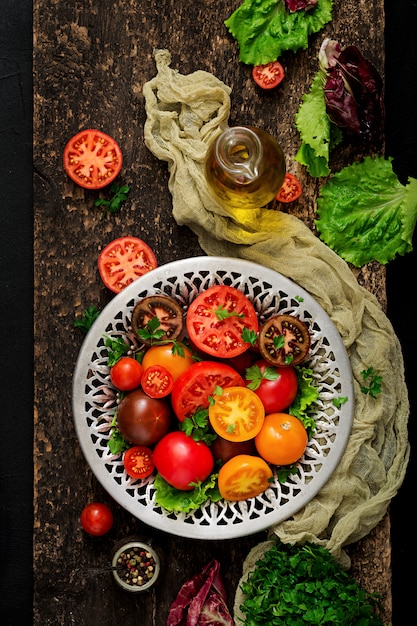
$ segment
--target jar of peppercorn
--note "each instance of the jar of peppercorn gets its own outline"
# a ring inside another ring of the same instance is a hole
[[[157,550],[149,545],[138,540],[130,540],[124,542],[115,550],[112,561],[112,567],[113,575],[118,585],[124,589],[131,592],[139,592],[146,591],[156,583],[160,572],[161,564]]]

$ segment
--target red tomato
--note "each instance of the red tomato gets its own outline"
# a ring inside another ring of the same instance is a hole
[[[237,386],[234,386],[224,389],[222,395],[215,395],[213,401],[209,407],[209,419],[212,427],[217,434],[230,441],[234,441],[239,442],[248,440],[255,437],[261,429],[265,415],[265,411],[262,403],[259,397],[247,387]]]
[[[151,449],[145,446],[134,446],[128,449],[124,454],[123,458],[124,468],[127,474],[131,477],[137,479],[142,479],[151,475],[154,470],[153,454]]]
[[[209,404],[209,399],[217,387],[225,388],[232,386],[244,385],[243,378],[232,368],[226,364],[213,361],[201,361],[195,363],[184,372],[177,380],[174,385],[171,395],[171,400],[174,411],[180,421],[192,416],[198,409],[206,409]]]
[[[214,460],[209,447],[203,442],[198,442],[181,431],[175,431],[168,434],[159,441],[154,450],[153,460],[158,471],[165,480],[172,486],[180,490],[191,490],[194,488],[192,484],[204,481],[212,472],[214,465]]]
[[[70,139],[64,148],[63,159],[64,168],[69,177],[82,188],[99,189],[110,184],[118,175],[122,166],[122,153],[120,147],[114,139],[99,130],[88,129],[80,132]]]
[[[277,60],[263,65],[255,66],[252,71],[252,77],[256,84],[262,88],[268,90],[274,88],[281,83],[284,78],[285,74],[283,67]]]
[[[249,348],[250,344],[244,340],[242,334],[245,329],[257,334],[258,328],[258,320],[256,312],[252,303],[241,291],[233,287],[224,285],[216,285],[199,294],[192,302],[187,310],[186,325],[191,342],[201,351],[215,357],[230,358],[241,354]]]
[[[142,389],[138,389],[126,394],[121,401],[117,410],[117,426],[120,433],[124,439],[135,445],[151,446],[161,439],[168,431],[171,425],[171,408],[169,402],[164,398],[156,399],[149,397]]]
[[[109,243],[105,247],[101,252],[98,259],[98,267],[101,278],[106,287],[115,293],[118,293],[128,285],[144,274],[157,267],[157,260],[152,250],[145,242],[138,238],[129,236],[125,236],[116,239]]]
[[[247,370],[245,375],[246,383],[260,398],[264,406],[266,414],[278,412],[288,408],[293,402],[297,394],[298,388],[298,380],[296,372],[294,368],[290,366],[273,366],[262,359],[255,362],[252,367]]]
[[[103,503],[94,502],[85,506],[80,515],[80,523],[85,532],[94,536],[100,536],[106,534],[113,527],[113,515],[111,509]]]
[[[259,433],[255,438],[255,444],[259,454],[264,459],[269,463],[277,465],[289,465],[297,461],[303,454],[307,445],[308,439],[306,430],[302,422],[297,418],[289,414],[283,413],[273,413],[265,417],[264,423]]]
[[[174,385],[174,380],[172,374],[167,369],[160,365],[151,365],[143,373],[141,381],[142,388],[145,392],[148,395],[152,398],[161,398],[170,394]]]
[[[153,365],[161,365],[170,372],[173,377],[175,382],[179,376],[185,372],[194,362],[192,352],[184,345],[178,342],[174,343],[169,342],[161,345],[154,345],[147,349],[142,360],[142,366],[146,369]]]
[[[141,383],[141,379],[143,372],[143,367],[137,360],[131,357],[121,357],[110,370],[110,378],[113,385],[118,389],[122,391],[130,391],[139,387]]]
[[[220,493],[224,499],[232,501],[240,501],[255,497],[266,490],[269,485],[269,481],[272,477],[272,471],[268,464],[260,457],[243,454],[235,456],[228,461],[220,468],[218,478],[218,485]]]
[[[289,203],[294,201],[300,197],[302,193],[302,189],[301,184],[298,178],[293,174],[287,172],[285,176],[284,182],[282,186],[278,192],[276,196],[276,200],[283,203]]]

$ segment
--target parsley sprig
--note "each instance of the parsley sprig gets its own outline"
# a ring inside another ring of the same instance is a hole
[[[127,199],[127,195],[130,191],[130,187],[126,185],[120,185],[117,183],[113,183],[110,188],[112,195],[111,199],[99,198],[95,200],[95,206],[99,207],[103,207],[102,219],[108,214],[112,214],[117,213],[120,209],[122,203]]]
[[[196,441],[201,441],[210,446],[212,442],[216,439],[217,435],[212,432],[210,428],[208,416],[208,409],[199,409],[190,417],[185,418],[183,422],[180,424],[180,428],[186,435],[191,437]]]
[[[112,367],[123,356],[130,350],[130,346],[124,342],[123,338],[117,337],[118,338],[105,337],[105,345],[108,349],[108,359],[107,366]]]
[[[73,323],[74,328],[78,328],[85,333],[90,329],[94,322],[100,314],[100,310],[93,305],[91,305],[85,309],[81,317],[82,318],[76,318]]]
[[[382,377],[377,370],[376,371],[372,366],[367,369],[360,372],[364,382],[367,382],[367,385],[362,385],[361,388],[362,393],[369,395],[373,398],[376,398],[378,394],[380,394],[382,390]]]

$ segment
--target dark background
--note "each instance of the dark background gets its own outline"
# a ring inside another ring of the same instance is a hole
[[[32,4],[30,0],[2,0],[0,24],[0,318],[0,370],[1,392],[0,436],[0,619],[3,624],[32,624],[32,590],[33,462],[32,450],[33,432],[33,266],[32,129]],[[386,156],[393,157],[393,168],[402,182],[406,183],[408,177],[417,178],[416,144],[417,140],[417,38],[414,31],[417,21],[417,0],[386,0],[386,66],[385,70],[386,140]],[[393,625],[407,624],[414,611],[414,576],[410,573],[409,565],[415,565],[414,528],[411,511],[416,473],[416,460],[413,451],[405,481],[391,505],[393,560]],[[416,392],[414,358],[417,343],[414,316],[417,296],[415,286],[416,253],[412,252],[389,263],[387,267],[388,313],[403,347],[410,393],[411,409],[409,432],[412,445],[416,439]]]

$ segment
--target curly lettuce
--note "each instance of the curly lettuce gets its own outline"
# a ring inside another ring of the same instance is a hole
[[[417,179],[410,178],[406,185],[401,184],[392,168],[392,158],[366,157],[362,162],[358,162],[346,167],[332,177],[322,186],[317,202],[318,207],[317,212],[319,219],[315,222],[320,238],[341,257],[356,267],[360,267],[375,260],[385,265],[398,255],[402,256],[413,250],[412,238],[417,219]]]
[[[286,9],[284,0],[245,0],[224,23],[233,37],[237,40],[239,47],[239,61],[249,65],[262,65],[278,59],[284,51],[289,50],[295,52],[299,49],[307,49],[310,35],[319,31],[332,19],[333,0],[318,0],[317,4],[307,10],[299,10],[292,12]]]

